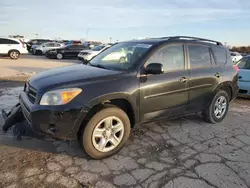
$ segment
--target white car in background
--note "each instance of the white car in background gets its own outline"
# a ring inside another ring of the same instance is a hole
[[[233,62],[234,63],[238,62],[241,58],[242,59],[243,56],[239,53],[237,52],[230,52],[231,57]]]
[[[28,51],[24,42],[19,39],[11,38],[0,38],[0,55],[4,56],[8,56],[12,59],[18,59],[21,53],[22,54],[28,54]]]
[[[82,60],[83,61],[89,61],[94,57],[111,46],[112,45],[98,45],[100,46],[96,46],[91,49],[87,50],[82,50],[78,55],[78,59]]]
[[[64,44],[63,43],[53,42],[46,42],[48,43],[44,43],[35,47],[33,50],[33,54],[36,55],[41,55],[45,54],[48,50],[60,48],[64,46]]]

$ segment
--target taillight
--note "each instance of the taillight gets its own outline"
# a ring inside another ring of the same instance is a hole
[[[23,48],[25,48],[25,46],[24,42],[20,39],[19,40],[21,43]]]
[[[239,68],[235,65],[233,65],[233,68],[238,72],[239,72]]]

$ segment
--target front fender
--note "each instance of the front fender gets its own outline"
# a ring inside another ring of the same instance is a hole
[[[79,115],[74,124],[73,129],[73,134],[77,135],[77,133],[79,130],[84,120],[88,115],[91,111],[91,109],[95,108],[96,106],[103,105],[104,103],[114,99],[122,99],[128,101],[132,107],[135,117],[135,121],[137,122],[139,118],[139,114],[137,113],[138,111],[139,105],[137,105],[137,100],[136,95],[132,95],[128,93],[119,93],[121,92],[117,93],[106,94],[93,99],[90,101],[84,106],[79,114]]]

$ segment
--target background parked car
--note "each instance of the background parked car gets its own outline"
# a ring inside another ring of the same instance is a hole
[[[0,55],[4,56],[8,56],[12,59],[18,59],[21,53],[22,54],[27,54],[28,52],[26,46],[22,41],[18,39],[8,38],[0,38]]]
[[[33,39],[29,40],[27,43],[26,41],[27,49],[31,54],[34,47],[35,48],[37,46],[47,42],[53,42],[51,40],[47,39]]]
[[[239,69],[239,84],[238,82],[239,88],[239,96],[244,97],[250,97],[250,55],[244,57],[239,61],[238,61],[236,65]]]
[[[80,51],[81,51],[88,48],[87,47],[83,45],[68,45],[66,46],[65,46],[61,48],[49,50],[44,54],[49,58],[55,58],[59,59],[68,58],[76,58]]]
[[[89,61],[94,57],[111,46],[112,45],[98,45],[100,46],[95,46],[95,47],[89,50],[82,50],[78,55],[78,59],[82,60],[83,61]]]
[[[35,49],[33,49],[33,54],[36,55],[41,55],[45,54],[48,50],[60,48],[64,46],[64,44],[63,43],[53,42],[46,42],[48,43],[44,43],[38,46],[37,45]]]
[[[230,52],[231,57],[234,64],[237,62],[243,57],[240,53],[236,52]]]

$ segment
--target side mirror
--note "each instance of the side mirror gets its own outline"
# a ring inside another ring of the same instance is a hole
[[[150,65],[149,63],[145,69],[145,73],[148,74],[160,74],[164,73],[163,65],[160,63],[150,63]]]

